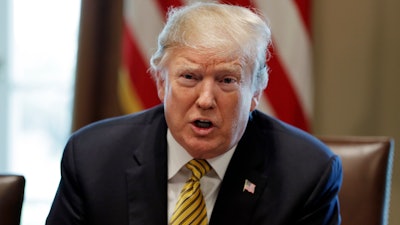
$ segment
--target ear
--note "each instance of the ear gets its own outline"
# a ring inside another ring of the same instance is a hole
[[[256,92],[255,92],[251,100],[251,106],[250,110],[251,112],[255,110],[259,103],[261,97],[261,93],[262,92],[258,91]]]
[[[156,83],[158,96],[161,102],[165,101],[164,100],[165,92],[165,82],[166,82],[162,75],[161,76],[161,72],[158,72],[156,76]]]

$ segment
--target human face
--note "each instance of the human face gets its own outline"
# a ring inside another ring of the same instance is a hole
[[[195,158],[212,158],[224,153],[236,145],[242,136],[247,125],[249,114],[258,104],[259,95],[253,92],[251,86],[251,70],[249,66],[245,65],[239,57],[221,58],[211,54],[200,53],[190,48],[170,49],[164,60],[165,79],[159,78],[157,84],[159,97],[164,104],[166,120],[172,134],[179,144],[183,146],[189,154]]]

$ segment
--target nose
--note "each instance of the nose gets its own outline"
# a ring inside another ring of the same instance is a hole
[[[216,105],[216,101],[215,97],[216,97],[215,91],[216,93],[216,88],[214,82],[212,81],[208,81],[204,80],[200,83],[202,84],[198,86],[198,97],[196,103],[199,108],[207,110],[208,109],[213,109]]]

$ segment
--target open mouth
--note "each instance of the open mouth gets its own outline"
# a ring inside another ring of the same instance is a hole
[[[213,126],[212,122],[205,120],[196,120],[195,122],[194,120],[194,124],[196,127],[203,128],[209,128]]]

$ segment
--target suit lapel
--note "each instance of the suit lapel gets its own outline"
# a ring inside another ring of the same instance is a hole
[[[238,145],[228,167],[217,198],[210,221],[210,225],[215,224],[249,224],[254,213],[257,201],[264,191],[267,186],[267,176],[265,167],[268,165],[267,159],[268,159],[266,148],[268,148],[268,141],[261,137],[259,133],[255,132],[251,126],[248,126],[247,130]],[[246,179],[255,185],[254,194],[244,189],[245,181]]]
[[[164,121],[152,121],[152,125],[148,125],[144,126],[139,130],[136,142],[140,144],[134,147],[134,153],[132,157],[132,166],[126,172],[128,191],[129,225],[146,224],[167,224],[167,148],[166,133],[167,127]],[[146,141],[148,140],[158,140],[156,141]]]

